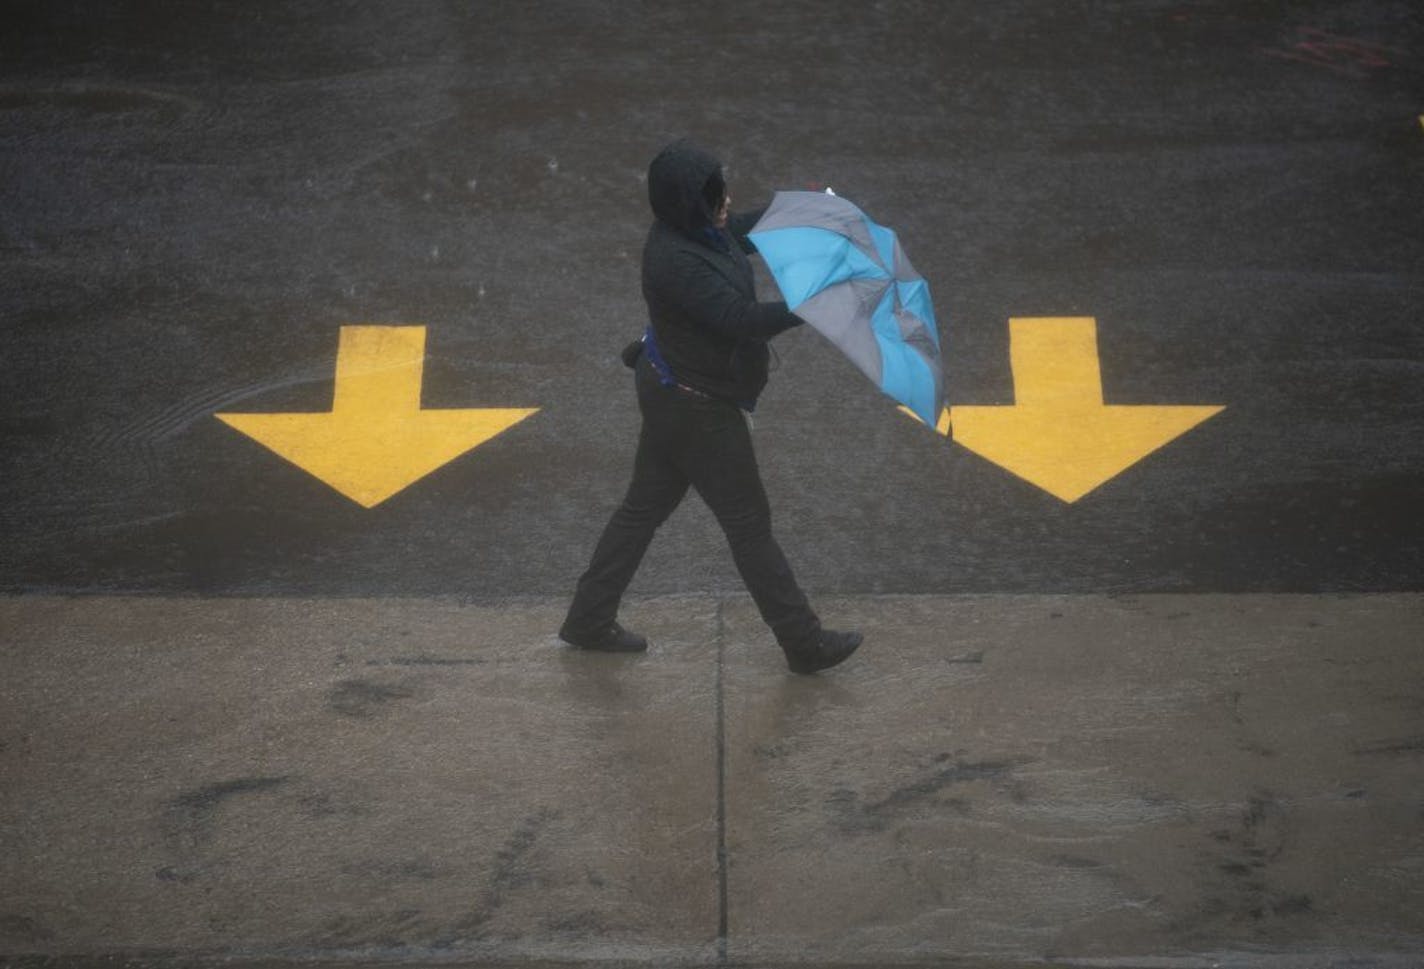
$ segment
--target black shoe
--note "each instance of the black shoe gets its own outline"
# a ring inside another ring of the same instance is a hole
[[[571,633],[566,626],[560,632],[560,638],[567,643],[579,649],[606,652],[636,652],[645,651],[648,646],[646,638],[631,632],[615,622],[600,633],[592,635],[582,635]]]
[[[798,674],[809,674],[836,666],[851,656],[862,643],[864,637],[858,632],[841,632],[821,629],[818,640],[810,646],[783,647],[790,670]]]

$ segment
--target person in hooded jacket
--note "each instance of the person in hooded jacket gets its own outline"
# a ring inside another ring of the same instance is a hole
[[[768,379],[769,340],[802,322],[783,302],[758,302],[748,253],[755,251],[747,237],[762,211],[731,214],[722,164],[713,155],[684,140],[665,146],[647,170],[649,198],[655,218],[646,238],[642,262],[642,287],[650,322],[642,339],[624,351],[624,361],[633,367],[642,423],[631,484],[621,504],[611,516],[577,588],[559,637],[581,649],[624,652],[646,650],[646,639],[624,628],[616,621],[621,599],[657,530],[692,487],[708,505],[727,537],[736,567],[794,673],[813,673],[844,661],[861,644],[861,634],[823,629],[772,534],[770,509],[757,466],[747,419]]]

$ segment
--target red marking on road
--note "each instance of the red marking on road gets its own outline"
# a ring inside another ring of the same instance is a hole
[[[1304,63],[1357,79],[1367,77],[1374,71],[1393,66],[1390,56],[1400,53],[1397,49],[1365,40],[1338,35],[1314,27],[1300,27],[1283,47],[1263,48],[1261,52],[1272,57]]]

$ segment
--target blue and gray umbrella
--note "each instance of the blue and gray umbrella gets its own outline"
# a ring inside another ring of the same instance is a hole
[[[853,203],[827,192],[779,192],[749,235],[768,266],[790,309],[839,347],[885,394],[905,405],[930,427],[936,426],[943,404],[943,381],[937,325],[928,287],[904,254],[894,232],[873,222]]]

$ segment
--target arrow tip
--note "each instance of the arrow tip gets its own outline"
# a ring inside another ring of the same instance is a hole
[[[538,408],[522,409],[436,409],[372,420],[356,415],[333,413],[242,414],[220,413],[214,416],[367,509],[376,506],[425,476],[536,413]]]

